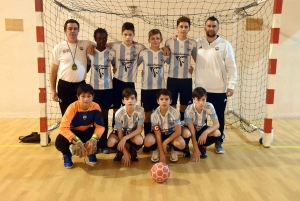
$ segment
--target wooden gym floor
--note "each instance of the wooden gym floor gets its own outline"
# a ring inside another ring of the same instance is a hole
[[[79,201],[83,200],[130,201],[140,200],[163,201],[189,200],[214,201],[236,201],[270,201],[300,201],[300,119],[288,120],[275,120],[273,124],[274,128],[274,141],[271,148],[263,148],[258,142],[259,137],[257,133],[247,134],[243,133],[236,129],[226,129],[226,139],[224,143],[226,154],[215,154],[213,146],[208,148],[208,158],[198,163],[194,163],[180,156],[177,163],[168,163],[171,175],[167,182],[162,184],[155,183],[150,176],[150,169],[153,164],[150,160],[151,155],[139,152],[140,161],[128,167],[122,167],[121,163],[112,161],[114,154],[96,154],[99,161],[94,167],[85,163],[83,158],[73,157],[74,167],[66,170],[63,165],[62,155],[56,150],[53,142],[57,134],[57,130],[51,133],[52,143],[47,147],[42,147],[38,144],[19,144],[18,136],[27,135],[34,131],[38,131],[39,119],[0,119],[0,200],[33,201],[37,200],[50,201],[66,200]]]

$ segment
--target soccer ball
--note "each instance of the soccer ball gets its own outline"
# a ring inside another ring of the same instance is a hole
[[[162,183],[166,181],[169,177],[170,176],[170,172],[169,168],[167,164],[162,162],[161,162],[154,164],[151,169],[150,174],[154,180],[158,183]]]

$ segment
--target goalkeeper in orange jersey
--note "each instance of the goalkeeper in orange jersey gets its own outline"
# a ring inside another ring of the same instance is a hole
[[[87,155],[90,164],[97,164],[97,159],[95,153],[97,149],[97,143],[100,138],[105,130],[100,106],[97,103],[93,102],[94,92],[93,87],[88,84],[81,84],[77,90],[77,94],[78,100],[72,103],[67,109],[61,121],[60,128],[60,134],[57,136],[55,144],[56,148],[63,154],[64,164],[65,168],[71,168],[73,165],[72,158],[72,154],[70,148],[71,146],[74,155],[78,155],[79,157]]]

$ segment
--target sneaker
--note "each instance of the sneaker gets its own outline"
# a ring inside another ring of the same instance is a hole
[[[215,147],[216,153],[220,154],[224,154],[225,152],[225,151],[222,146],[222,143],[220,141],[216,141],[218,142],[215,142]]]
[[[123,152],[117,151],[117,153],[114,159],[114,161],[121,161],[123,156]]]
[[[72,160],[72,156],[70,155],[63,155],[64,165],[64,167],[68,169],[72,168],[73,164]]]
[[[183,151],[183,156],[186,158],[190,158],[190,150],[188,145],[187,144]]]
[[[93,164],[97,164],[98,161],[95,154],[92,154],[88,156],[89,163],[95,165]]]
[[[170,159],[171,162],[177,162],[178,160],[178,155],[177,150],[176,152],[172,146],[171,150]]]
[[[102,153],[106,154],[110,154],[110,149],[108,148],[104,148],[100,150],[102,150]]]
[[[159,161],[159,149],[158,148],[152,152],[151,161],[155,163]]]
[[[199,148],[201,154],[200,158],[204,159],[208,157],[208,155],[206,153],[206,146],[200,145]]]
[[[137,156],[137,151],[132,149],[130,151],[131,161],[134,162],[138,162],[139,160]]]

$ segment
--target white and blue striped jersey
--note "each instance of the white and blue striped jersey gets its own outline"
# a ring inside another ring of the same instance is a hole
[[[115,53],[116,52],[111,49],[106,49],[101,52],[99,51],[95,48],[94,51],[94,55],[88,55],[88,56],[91,61],[91,72],[90,83],[96,91],[97,90],[112,89],[112,71],[111,66],[113,65],[111,64],[115,62]]]
[[[160,111],[160,107],[159,106],[156,110],[155,109],[151,115],[151,123],[152,127],[158,125],[159,125],[161,133],[167,135],[168,135],[172,134],[175,130],[175,126],[177,125],[181,125],[180,118],[180,113],[174,108],[170,106],[166,114],[163,116]]]
[[[185,124],[193,123],[194,126],[197,131],[199,131],[202,127],[206,125],[206,121],[208,116],[210,116],[211,120],[219,119],[218,118],[216,112],[213,105],[211,103],[207,102],[206,102],[201,113],[197,113],[199,112],[197,111],[194,104],[190,104],[186,109],[184,115]]]
[[[187,39],[182,41],[178,39],[176,40],[172,39],[168,39],[165,44],[166,47],[169,48],[171,53],[169,70],[168,73],[168,77],[175,78],[191,78],[192,76],[188,71],[189,68],[191,64],[191,56],[193,55],[197,56],[197,44],[195,40],[191,39]]]
[[[160,50],[156,52],[152,50],[147,48],[147,49],[141,51],[138,58],[138,64],[139,66],[142,62],[143,64],[143,70],[142,85],[142,89],[160,89],[165,88],[164,73],[164,64],[165,62],[169,63],[169,57],[164,55],[163,51]]]
[[[137,62],[138,56],[141,50],[145,49],[145,46],[139,43],[132,44],[130,47],[126,46],[123,42],[114,42],[111,47],[116,53],[116,62],[115,67],[117,70],[114,75],[114,77],[124,82],[136,82],[137,78],[137,66],[138,68]]]
[[[143,125],[144,123],[144,108],[136,104],[133,114],[130,116],[129,117],[126,111],[126,107],[124,106],[123,106],[119,109],[117,111],[115,115],[115,124],[114,129],[122,129],[124,134],[129,134],[133,131],[136,130],[138,125]]]

